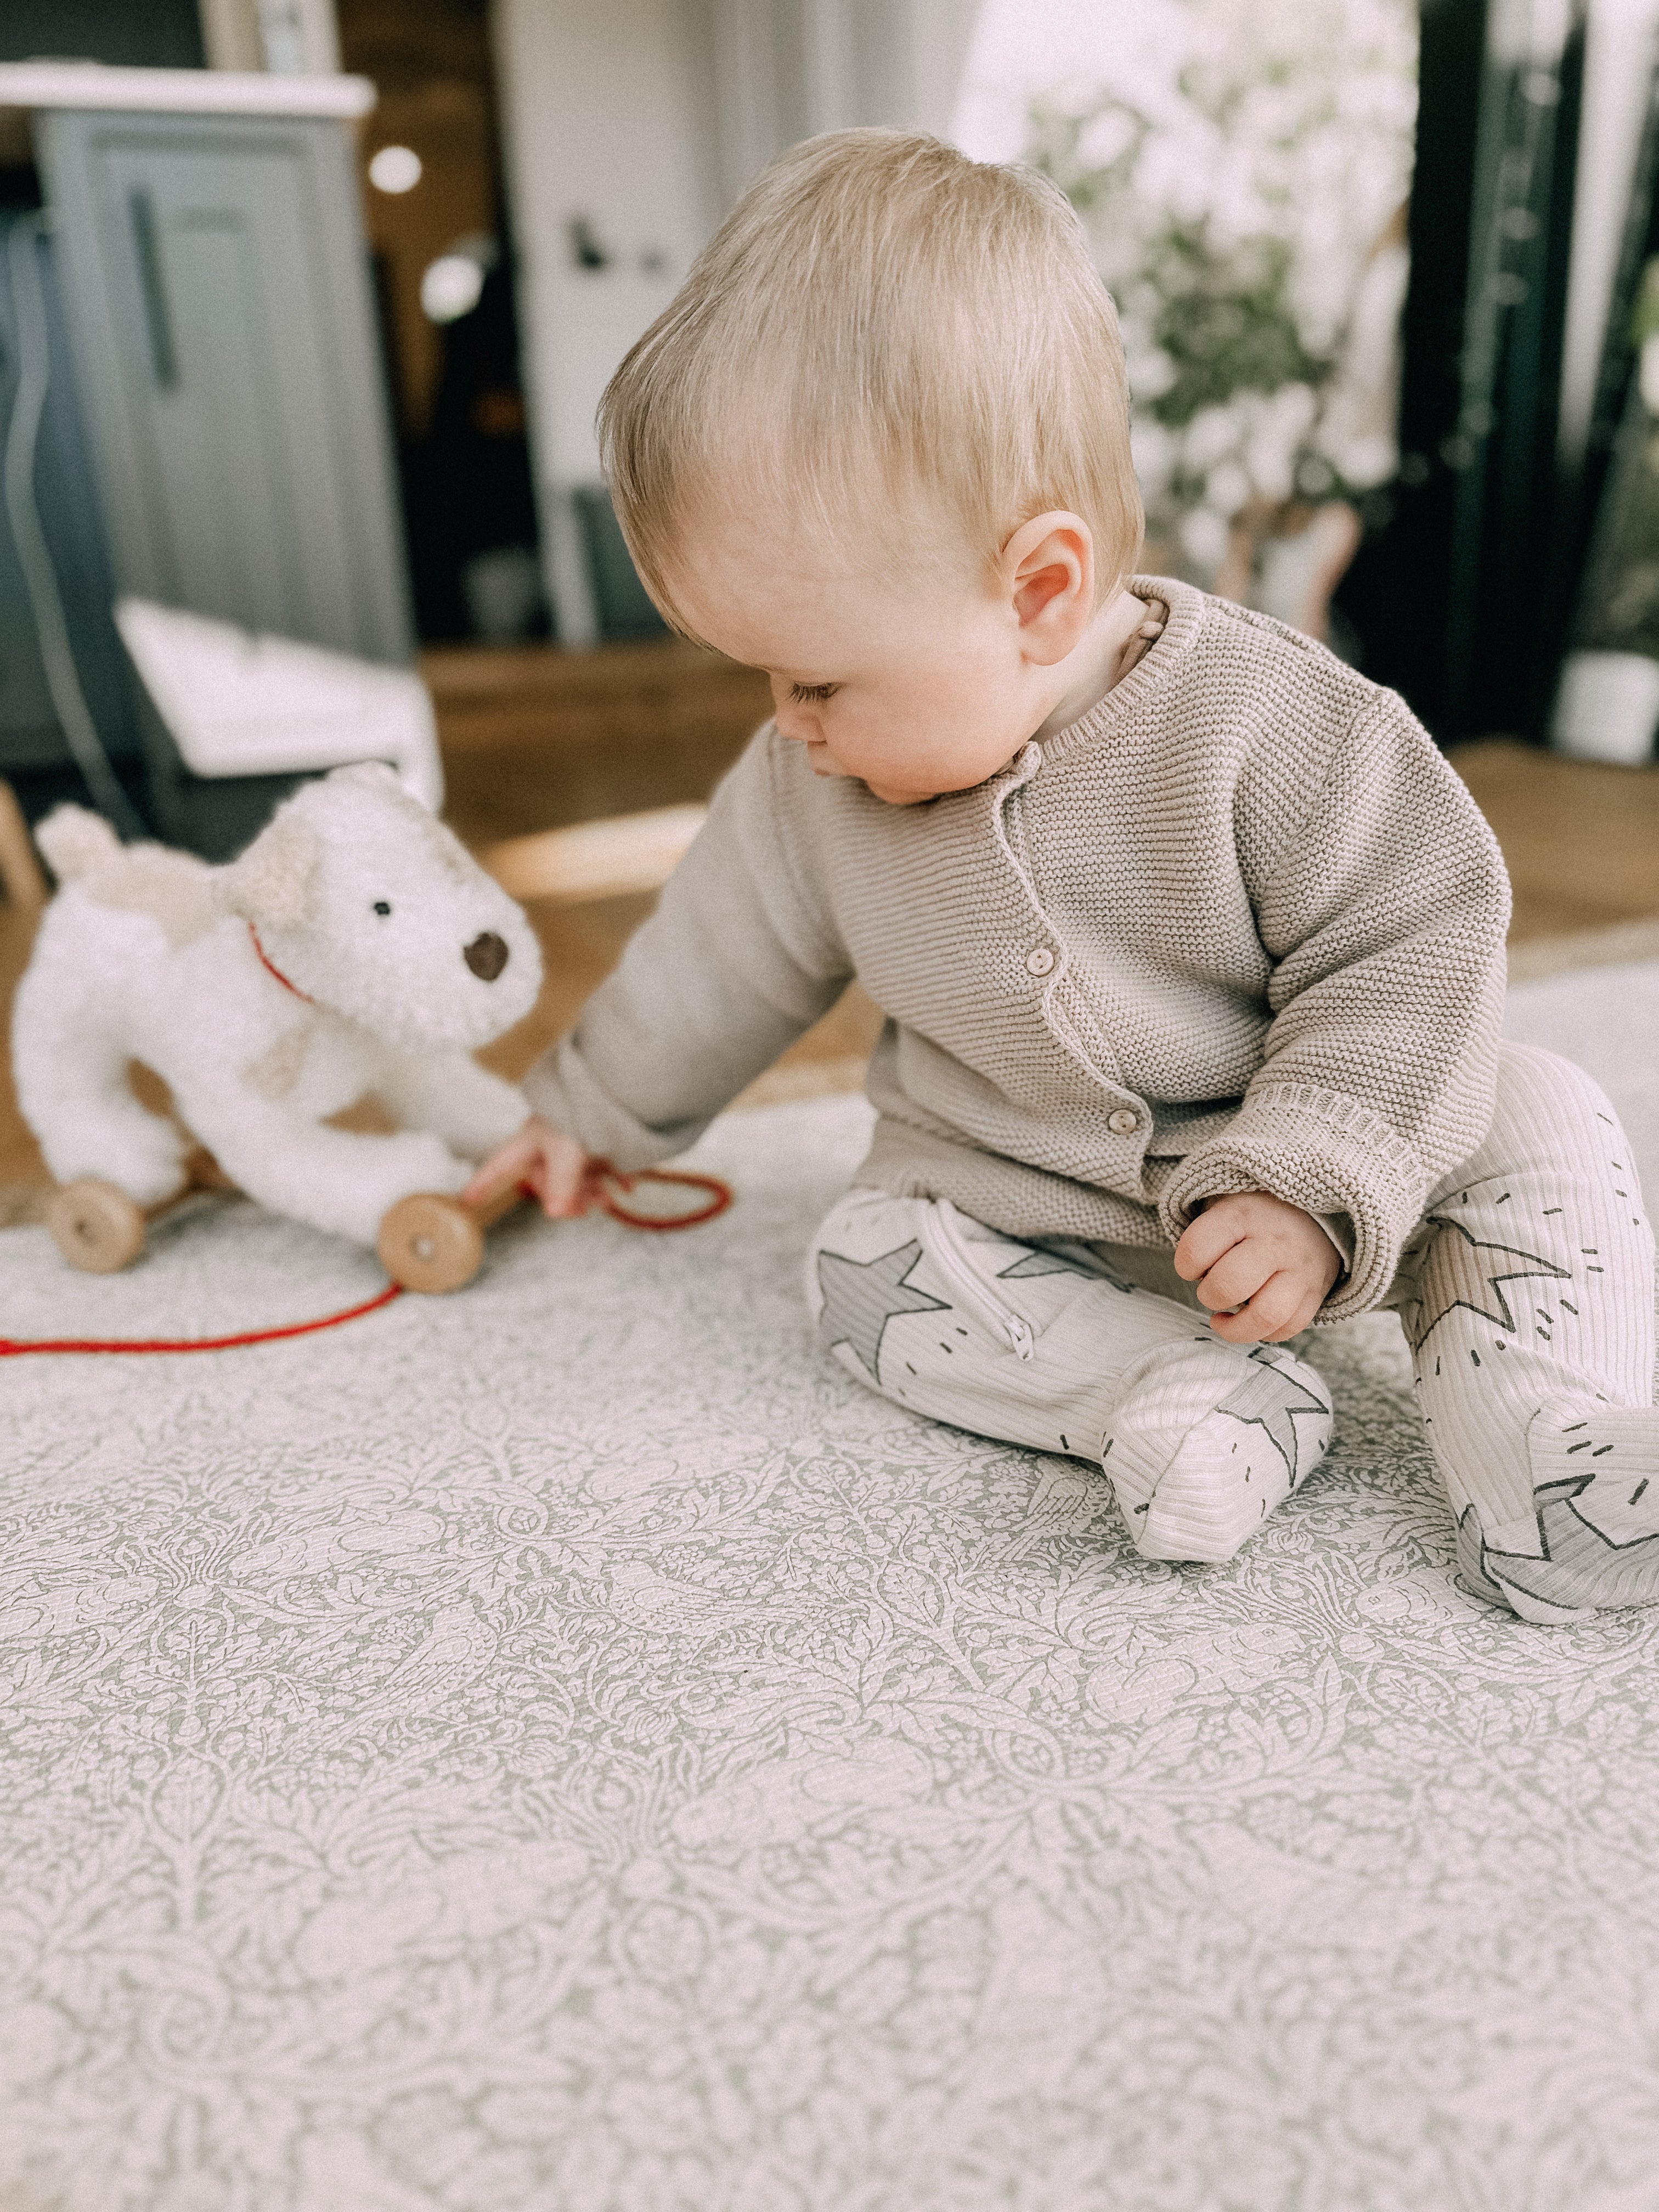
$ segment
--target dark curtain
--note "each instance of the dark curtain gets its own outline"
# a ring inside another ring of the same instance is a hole
[[[1512,61],[1490,52],[1486,0],[1423,0],[1419,119],[1410,224],[1412,276],[1404,314],[1400,477],[1382,526],[1374,532],[1337,599],[1361,638],[1366,672],[1399,690],[1443,742],[1494,732],[1541,736],[1566,631],[1575,580],[1563,568],[1582,562],[1581,483],[1561,481],[1556,465],[1557,420],[1584,40],[1582,5],[1575,10],[1559,53]]]

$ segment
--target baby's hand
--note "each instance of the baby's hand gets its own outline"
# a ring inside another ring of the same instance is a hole
[[[1340,1255],[1316,1220],[1308,1213],[1268,1194],[1255,1192],[1216,1197],[1189,1225],[1174,1251],[1175,1268],[1183,1279],[1196,1283],[1199,1299],[1211,1312],[1212,1327],[1217,1334],[1231,1342],[1283,1341],[1310,1325],[1341,1269]]]
[[[482,1165],[460,1194],[466,1204],[479,1206],[515,1183],[527,1186],[537,1196],[549,1218],[565,1218],[583,1213],[597,1193],[598,1165],[578,1142],[534,1115]]]

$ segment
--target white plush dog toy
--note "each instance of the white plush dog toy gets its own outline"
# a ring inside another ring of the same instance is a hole
[[[345,768],[298,791],[236,861],[222,868],[155,844],[122,848],[99,817],[64,807],[40,826],[37,842],[63,886],[46,913],[14,1008],[13,1064],[21,1107],[59,1182],[97,1176],[150,1206],[181,1188],[185,1148],[177,1129],[139,1104],[126,1079],[128,1060],[142,1061],[166,1079],[185,1124],[241,1189],[269,1208],[372,1246],[386,1208],[414,1191],[458,1192],[477,1160],[514,1133],[529,1114],[520,1091],[479,1067],[470,1054],[530,1010],[541,981],[540,950],[522,912],[387,769]],[[325,1117],[372,1092],[404,1127],[396,1135],[352,1134],[324,1125]]]

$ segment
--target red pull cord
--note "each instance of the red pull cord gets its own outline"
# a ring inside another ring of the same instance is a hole
[[[617,1170],[607,1160],[593,1160],[591,1170],[596,1186],[597,1201],[601,1210],[620,1223],[636,1229],[655,1231],[672,1231],[701,1224],[722,1214],[734,1201],[731,1187],[720,1178],[688,1172],[647,1169],[629,1175]],[[666,1216],[641,1215],[617,1204],[606,1186],[614,1185],[627,1195],[641,1182],[652,1182],[699,1189],[709,1194],[708,1201],[697,1210]]]
[[[720,1178],[687,1172],[647,1169],[629,1176],[614,1169],[608,1161],[592,1162],[593,1203],[617,1222],[641,1231],[670,1231],[701,1224],[727,1211],[735,1198],[731,1187]],[[0,1338],[0,1358],[28,1354],[172,1353],[216,1351],[295,1338],[336,1327],[380,1310],[404,1294],[403,1285],[392,1284],[370,1299],[331,1315],[284,1326],[209,1339],[172,1340],[16,1340]],[[694,1188],[708,1194],[708,1203],[692,1212],[668,1216],[641,1215],[618,1205],[610,1191],[613,1185],[625,1194],[645,1181]]]

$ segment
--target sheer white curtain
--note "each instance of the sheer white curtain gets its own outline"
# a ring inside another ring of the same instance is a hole
[[[978,0],[710,0],[726,196],[732,198],[764,164],[793,143],[821,131],[858,125],[883,125],[950,133],[963,64],[981,10]]]
[[[521,320],[549,592],[565,643],[590,641],[598,627],[576,497],[599,481],[592,420],[599,395],[617,361],[675,294],[695,253],[750,177],[792,142],[823,130],[864,123],[949,131],[978,0],[493,0],[492,19],[520,290]]]

